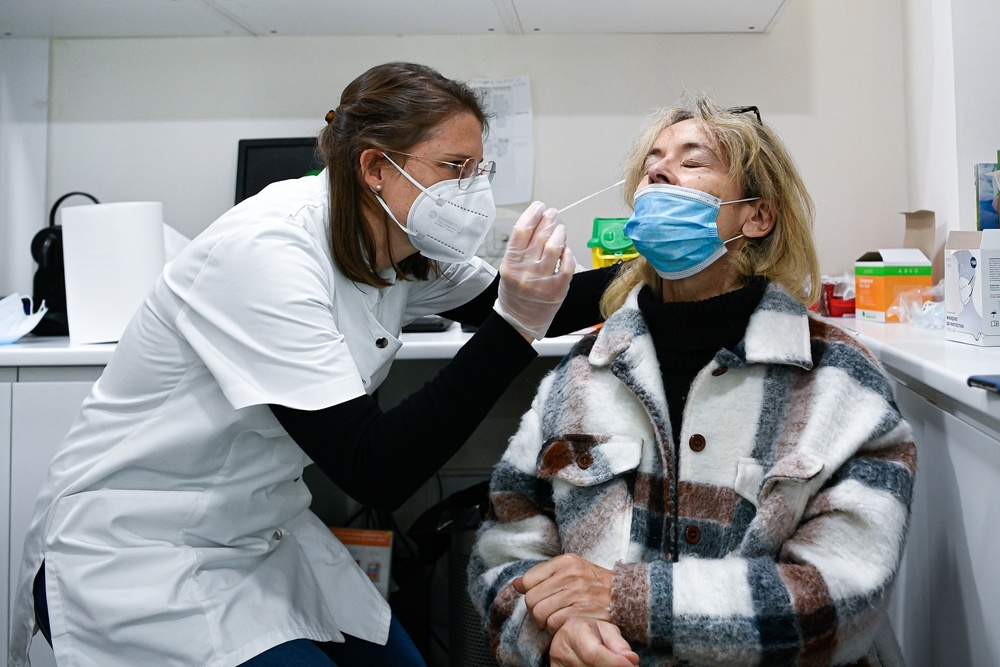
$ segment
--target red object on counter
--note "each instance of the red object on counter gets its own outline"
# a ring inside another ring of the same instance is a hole
[[[829,300],[829,315],[832,317],[841,317],[847,315],[853,315],[855,312],[855,299],[843,299],[831,296]]]
[[[855,299],[844,299],[833,296],[835,285],[831,283],[823,283],[819,303],[809,308],[823,316],[836,317],[841,317],[847,315],[855,314]]]

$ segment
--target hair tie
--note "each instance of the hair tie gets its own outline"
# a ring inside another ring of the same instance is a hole
[[[335,115],[335,110],[331,110],[326,113],[325,119],[327,124],[331,124],[333,122]]]

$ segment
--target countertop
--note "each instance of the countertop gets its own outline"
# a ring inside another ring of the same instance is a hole
[[[867,322],[846,317],[827,320],[854,332],[899,382],[912,388],[928,400],[995,436],[1000,438],[1000,395],[967,385],[968,376],[976,374],[1000,374],[1000,347],[982,347],[946,340],[943,331],[922,329],[908,324]],[[28,336],[13,344],[0,346],[0,367],[61,366],[104,366],[115,349],[115,344],[72,345],[66,337],[39,337]],[[403,344],[397,356],[397,360],[449,359],[472,335],[454,324],[445,332],[401,334]],[[565,355],[581,335],[574,334],[535,342],[534,346],[540,356],[559,357]]]
[[[36,337],[29,335],[12,344],[0,345],[0,367],[53,366],[105,366],[115,348],[115,343],[99,344],[71,344],[68,337]],[[444,332],[424,333],[405,333],[400,336],[403,344],[395,359],[399,360],[428,359],[449,359],[474,334],[462,331],[457,322]],[[564,356],[581,337],[578,333],[535,342],[533,346],[540,356]]]
[[[1000,347],[983,347],[947,340],[943,329],[937,330],[922,329],[909,324],[868,322],[848,317],[827,319],[856,333],[861,340],[900,383],[912,389],[934,403],[996,437],[1000,437],[1000,395],[980,388],[968,387],[967,380],[970,375],[985,374],[1000,374]]]

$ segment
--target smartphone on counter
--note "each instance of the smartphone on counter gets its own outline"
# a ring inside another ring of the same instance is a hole
[[[984,375],[974,375],[969,377],[967,381],[968,386],[980,388],[996,393],[1000,393],[1000,374],[986,374]]]

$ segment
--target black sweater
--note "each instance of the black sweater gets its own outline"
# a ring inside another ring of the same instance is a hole
[[[651,333],[664,384],[673,434],[675,443],[679,440],[682,415],[689,389],[694,378],[715,356],[723,348],[732,350],[742,341],[751,315],[760,302],[767,284],[764,278],[756,278],[745,288],[700,301],[690,302],[662,302],[655,299],[647,287],[638,294],[638,304]]]

